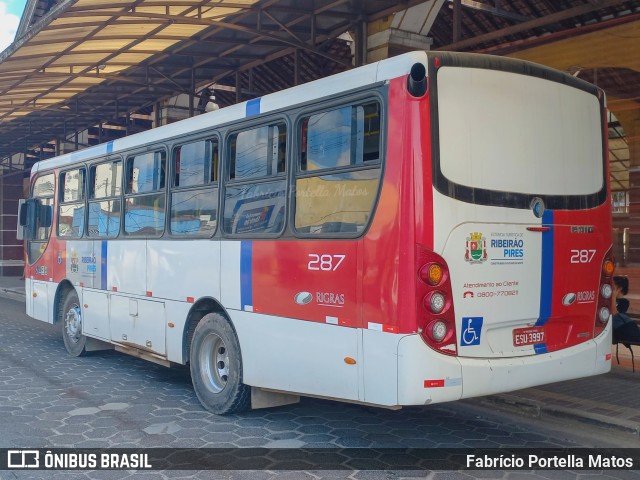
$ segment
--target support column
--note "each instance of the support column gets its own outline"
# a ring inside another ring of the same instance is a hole
[[[381,60],[415,50],[430,50],[432,42],[431,38],[410,32],[390,28],[381,32],[368,36],[367,55],[367,63],[370,63]]]
[[[630,160],[629,177],[629,216],[628,220],[629,228],[629,232],[627,250],[627,262],[633,264],[640,264],[640,108],[635,108],[618,112],[613,112],[618,119],[624,130],[626,139],[629,147]]]
[[[366,62],[370,63],[415,50],[430,50],[432,41],[427,35],[437,15],[444,4],[444,0],[428,0],[418,5],[368,24],[367,31]]]
[[[1,237],[0,246],[0,276],[22,276],[23,272],[23,242],[16,239],[18,199],[25,198],[23,190],[23,171],[15,174],[0,176],[0,233]]]

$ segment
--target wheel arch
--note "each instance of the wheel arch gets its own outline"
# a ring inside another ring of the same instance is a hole
[[[58,284],[54,298],[54,306],[53,319],[52,323],[57,324],[59,320],[59,311],[61,307],[64,297],[69,290],[75,290],[74,286],[67,278]]]
[[[204,297],[197,300],[191,308],[188,313],[183,332],[182,347],[182,363],[186,365],[189,363],[191,343],[196,327],[200,320],[206,315],[210,313],[218,313],[225,317],[237,336],[237,332],[230,316],[220,302],[212,297]]]

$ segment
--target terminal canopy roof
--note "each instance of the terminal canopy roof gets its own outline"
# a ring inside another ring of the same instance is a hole
[[[307,70],[329,65],[324,74],[330,74],[336,65],[342,70],[351,67],[350,50],[332,39],[366,19],[376,19],[417,2],[380,0],[355,1],[351,0],[71,0],[56,2],[52,0],[31,0],[27,5],[16,41],[0,55],[0,158],[27,150],[33,144],[67,136],[76,129],[82,129],[109,119],[117,120],[124,112],[132,112],[179,93],[193,93],[200,86],[234,78],[235,72],[248,72],[251,68],[290,54],[296,50],[304,52]],[[255,78],[256,82],[273,82],[271,91],[288,86],[290,79],[282,79],[283,73],[275,71],[269,79]],[[250,96],[253,85],[252,78],[243,88]]]
[[[640,0],[210,0],[28,0],[15,42],[0,55],[0,167],[3,171],[30,168],[29,162],[13,164],[12,154],[38,151],[40,156],[54,154],[50,143],[104,122],[130,130],[129,112],[151,112],[155,103],[185,92],[197,106],[196,92],[204,86],[215,85],[216,102],[223,106],[351,68],[354,47],[357,58],[362,58],[363,38],[389,27],[431,37],[434,49],[463,50],[515,56],[528,47],[535,53],[525,58],[566,70],[598,84],[618,97],[637,103],[637,87],[639,80],[637,29],[640,24]],[[593,33],[594,42],[602,46],[608,37],[616,42],[604,55],[595,55],[616,71],[609,71],[578,57],[586,52],[579,40],[569,44],[561,57],[555,48],[545,55],[545,44],[564,42],[584,31]],[[349,31],[356,44],[337,37]],[[601,27],[609,26],[608,34],[596,35]],[[434,16],[429,24],[419,12]],[[619,47],[627,38],[631,45]],[[617,24],[620,31],[610,34]]]

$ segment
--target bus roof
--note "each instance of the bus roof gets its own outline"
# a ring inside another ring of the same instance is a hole
[[[401,76],[408,73],[412,65],[418,62],[427,62],[427,52],[417,51],[397,56],[334,75],[217,110],[119,139],[38,162],[32,167],[32,175],[42,170],[46,170],[88,160],[113,153],[118,153],[135,147],[152,143],[169,138],[200,131],[233,121],[248,118],[255,115],[271,112],[294,105],[312,101],[319,98],[319,91],[325,97]]]

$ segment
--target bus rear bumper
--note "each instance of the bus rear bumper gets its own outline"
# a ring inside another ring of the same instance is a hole
[[[450,401],[518,390],[544,384],[606,373],[611,370],[611,321],[604,332],[596,338],[575,346],[558,351],[530,356],[488,359],[484,358],[464,358],[442,355],[427,347],[418,335],[405,336],[401,339],[398,346],[398,405],[419,405]]]

